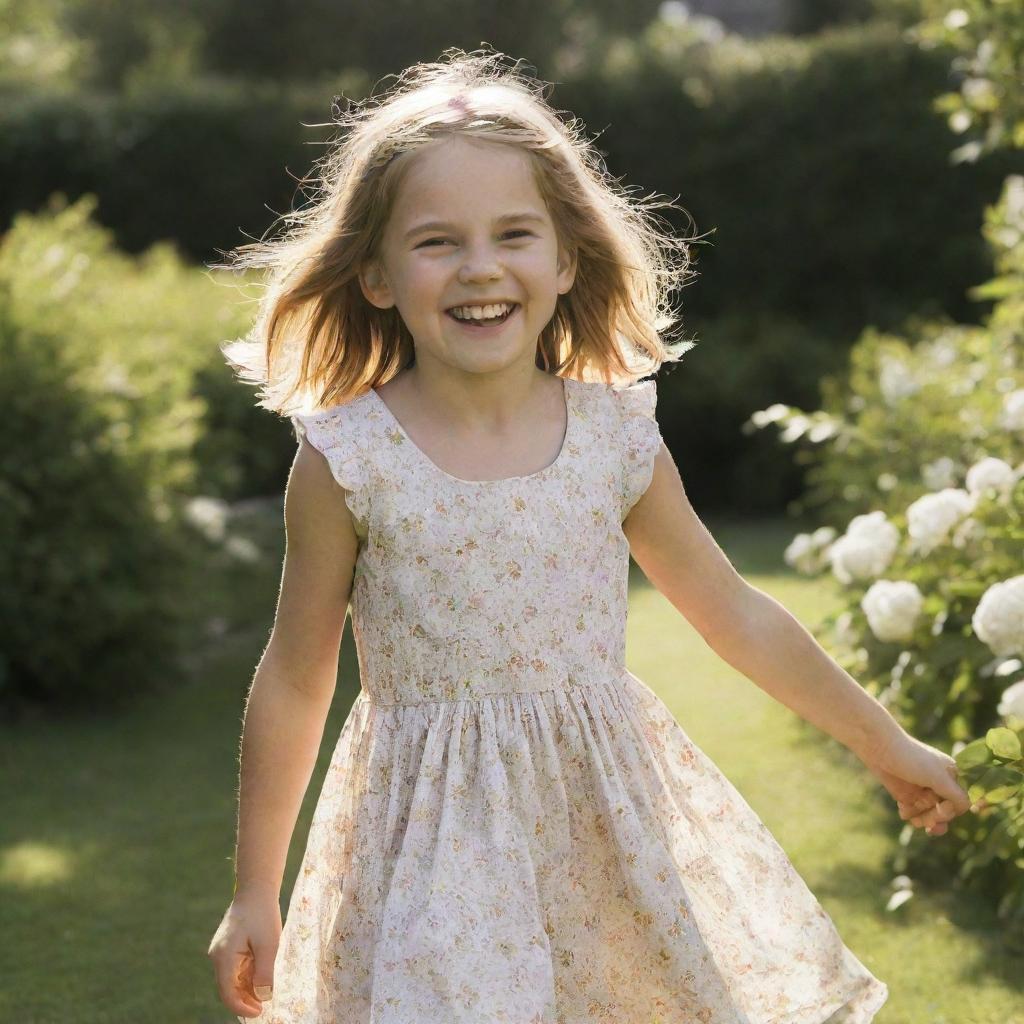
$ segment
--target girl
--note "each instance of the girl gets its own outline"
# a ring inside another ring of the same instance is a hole
[[[852,749],[898,801],[902,816],[938,835],[969,805],[951,757],[910,737],[774,600],[741,579],[693,512],[655,419],[655,383],[635,381],[693,345],[663,345],[665,295],[687,273],[686,250],[612,184],[591,147],[547,105],[535,82],[488,54],[447,51],[451,60],[411,68],[381,102],[349,113],[347,139],[326,158],[320,201],[294,216],[296,230],[242,262],[276,270],[256,337],[226,349],[242,376],[262,384],[262,405],[291,415],[300,440],[285,499],[287,551],[275,627],[252,684],[243,731],[235,895],[209,947],[222,1000],[240,1019],[270,1024],[760,1024],[870,1021],[888,992],[852,953],[765,825],[648,687],[623,665],[629,554],[718,654],[792,709]],[[288,846],[335,689],[339,645],[350,598],[362,687],[336,743],[282,930],[279,897]]]

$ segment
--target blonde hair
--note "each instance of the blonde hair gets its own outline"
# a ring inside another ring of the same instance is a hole
[[[293,225],[277,238],[243,245],[227,254],[233,262],[210,269],[263,268],[270,270],[254,327],[246,336],[223,345],[221,350],[240,378],[259,386],[259,405],[285,415],[330,406],[386,381],[414,362],[413,339],[395,307],[380,309],[367,301],[359,285],[359,269],[375,256],[395,200],[417,148],[445,136],[461,135],[519,148],[529,155],[535,180],[563,246],[578,257],[575,281],[569,292],[558,296],[555,312],[538,339],[537,366],[560,375],[614,384],[631,383],[695,346],[690,340],[667,346],[659,335],[678,320],[668,305],[668,293],[691,277],[688,241],[660,230],[650,210],[657,206],[679,208],[668,202],[646,205],[634,200],[611,179],[578,121],[564,123],[544,99],[544,84],[503,65],[504,54],[443,50],[449,61],[415,64],[400,75],[392,92],[333,112],[346,137],[317,163],[320,186],[313,204],[282,217]]]

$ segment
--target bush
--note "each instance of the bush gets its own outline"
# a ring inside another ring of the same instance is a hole
[[[124,455],[125,426],[78,384],[63,341],[22,328],[12,318],[6,285],[0,297],[0,403],[4,410],[0,435],[0,702],[7,713],[38,707],[103,713],[174,677],[174,661],[180,649],[181,610],[187,606],[180,570],[185,561],[184,537],[151,500],[145,461]]]
[[[803,573],[818,573],[829,567],[844,589],[845,605],[819,626],[820,635],[837,648],[837,660],[883,702],[909,732],[954,754],[971,798],[985,797],[989,808],[951,822],[948,841],[937,843],[904,824],[892,868],[935,878],[955,878],[994,900],[1012,948],[1024,949],[1024,639],[1024,335],[1024,177],[1009,178],[1000,204],[987,212],[985,235],[994,253],[999,276],[975,291],[974,298],[995,298],[995,306],[983,327],[917,323],[913,341],[868,330],[852,351],[849,382],[827,381],[825,408],[811,414],[780,404],[752,416],[753,427],[778,424],[787,443],[805,438],[813,446],[804,450],[814,488],[808,500],[828,523],[815,533],[796,536],[785,559]]]
[[[21,215],[0,244],[0,396],[4,407],[0,496],[0,698],[6,706],[103,710],[179,674],[174,659],[179,640],[194,638],[196,559],[219,556],[219,545],[231,556],[251,560],[252,552],[235,537],[205,538],[197,491],[209,503],[245,490],[250,465],[266,468],[276,450],[283,474],[295,444],[291,430],[256,409],[246,388],[219,384],[232,378],[218,344],[240,328],[237,296],[217,291],[205,276],[182,264],[169,246],[157,246],[136,260],[114,250],[109,234],[88,219],[95,201],[88,197],[68,207],[57,203],[44,216]],[[222,423],[235,408],[234,434],[205,429],[210,410],[198,390],[219,391],[214,413]],[[266,436],[278,427],[276,443],[257,444],[244,426],[246,415],[259,420]],[[203,470],[197,464],[196,451],[218,451]]]

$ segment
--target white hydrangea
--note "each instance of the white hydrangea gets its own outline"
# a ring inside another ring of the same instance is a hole
[[[1024,574],[991,585],[981,597],[972,617],[972,626],[977,637],[999,656],[1024,655]]]
[[[945,488],[940,491],[924,495],[912,503],[907,510],[907,528],[915,549],[926,552],[949,540],[950,532],[975,508],[976,498],[962,488]]]
[[[190,499],[185,505],[184,514],[186,521],[198,530],[210,541],[220,541],[224,539],[228,520],[230,515],[230,506],[222,499],[206,496],[198,496]]]
[[[924,600],[919,588],[911,581],[876,580],[867,591],[861,601],[861,607],[867,618],[870,629],[877,639],[884,642],[910,641],[923,608]]]
[[[821,571],[828,563],[827,546],[835,537],[837,532],[833,527],[819,527],[812,533],[798,533],[784,551],[784,561],[798,571],[807,575],[813,575]]]
[[[923,466],[921,471],[922,479],[926,487],[932,491],[937,491],[943,488],[955,486],[957,479],[957,465],[953,459],[947,456],[943,456],[938,459]]]
[[[847,647],[853,647],[860,639],[859,634],[853,628],[853,614],[848,609],[839,615],[836,620],[834,626],[834,636],[837,643]]]
[[[1003,400],[1000,425],[1007,430],[1024,431],[1024,387],[1010,392],[1004,396]]]
[[[235,534],[228,538],[224,546],[227,553],[237,560],[246,563],[253,563],[259,561],[261,553],[257,545],[248,538]]]
[[[883,510],[876,511],[855,516],[848,525],[844,535],[834,542],[828,550],[828,557],[834,575],[841,583],[849,583],[856,579],[869,579],[877,577],[888,568],[896,552],[900,538],[898,529],[887,518]]]
[[[986,457],[974,464],[967,472],[965,481],[967,490],[977,498],[991,487],[1002,493],[1008,493],[1016,483],[1017,475],[1012,467],[1002,459],[991,457]]]
[[[968,517],[958,525],[952,536],[952,546],[957,549],[963,549],[971,543],[982,539],[985,535],[985,529],[981,522],[972,517]]]
[[[891,407],[903,399],[917,392],[920,386],[907,364],[901,359],[885,352],[880,358],[879,385],[884,399]]]
[[[1024,680],[1020,680],[1003,691],[997,710],[999,715],[1007,719],[1011,715],[1024,720]]]

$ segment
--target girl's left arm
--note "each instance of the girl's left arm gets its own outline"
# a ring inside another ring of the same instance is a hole
[[[944,833],[944,822],[970,808],[970,799],[955,780],[957,764],[952,757],[911,737],[879,701],[867,692],[827,654],[807,629],[778,601],[746,581],[736,570],[693,510],[670,452],[663,442],[655,458],[652,482],[625,519],[622,527],[634,558],[649,580],[699,632],[705,641],[723,659],[774,698],[852,750],[893,795],[904,818]]]

